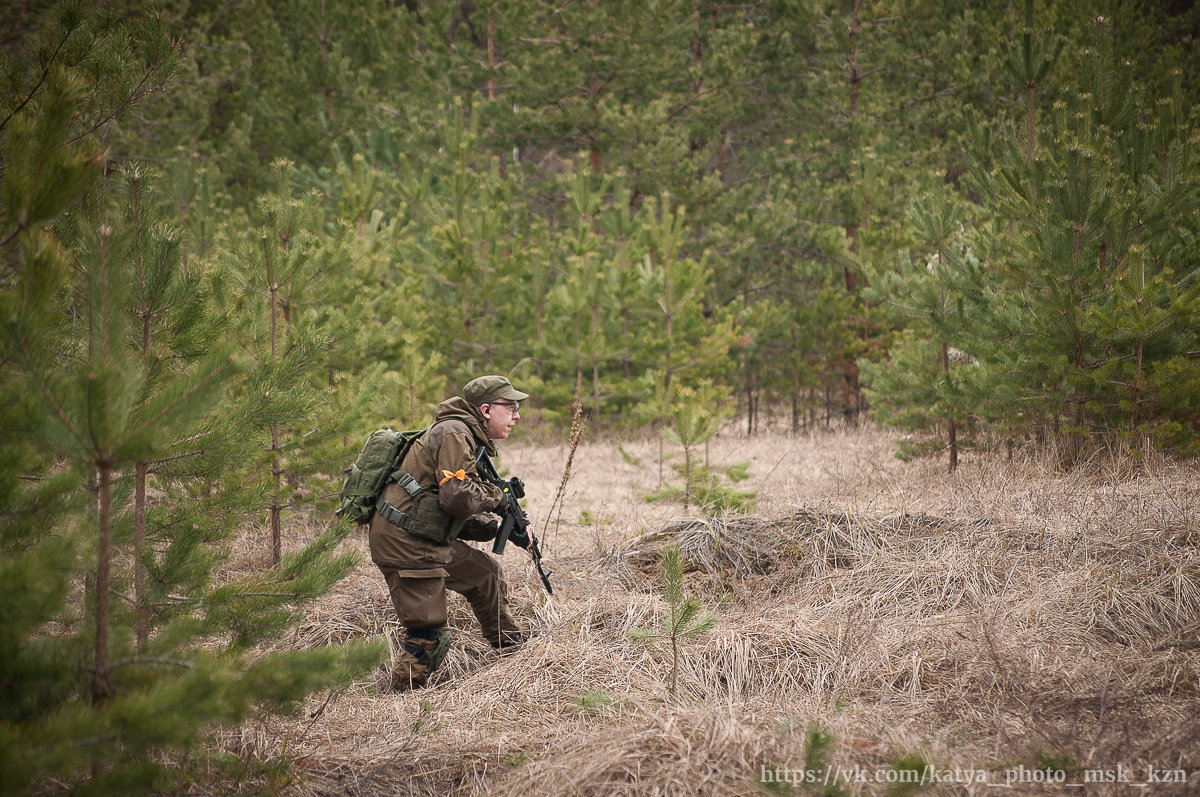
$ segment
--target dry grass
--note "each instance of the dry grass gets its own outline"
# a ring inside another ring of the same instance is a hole
[[[675,517],[681,508],[640,500],[657,487],[656,443],[585,442],[576,455],[559,525],[544,518],[567,457],[567,446],[506,445],[502,465],[526,480],[530,515],[546,533],[543,547],[557,590],[548,599],[519,549],[504,557],[513,603],[538,636],[517,654],[500,660],[482,640],[464,602],[453,600],[454,648],[428,689],[403,695],[383,692],[384,670],[340,694],[315,696],[303,717],[277,719],[220,738],[221,746],[246,756],[283,755],[295,762],[290,794],[762,794],[762,768],[804,766],[804,730],[812,720],[837,735],[834,763],[873,771],[912,751],[939,768],[984,769],[994,781],[1018,763],[1031,768],[1051,757],[1082,768],[1181,768],[1200,783],[1200,481],[1193,467],[1168,463],[1095,463],[1066,475],[1037,458],[1013,462],[970,455],[952,477],[940,462],[901,463],[891,456],[893,439],[877,431],[837,431],[810,437],[718,437],[708,451],[713,463],[751,462],[748,487],[760,495],[754,517]],[[715,631],[685,645],[676,700],[667,695],[668,665],[660,650],[630,641],[631,630],[653,627],[664,610],[652,573],[657,547],[667,542],[680,544],[690,568],[687,586],[722,618]],[[346,544],[363,551],[364,563],[282,645],[312,645],[397,631],[385,589],[360,537]],[[988,788],[942,785],[934,793],[983,793]],[[883,785],[850,783],[851,793],[882,793]],[[1093,783],[1083,793],[1109,793]]]

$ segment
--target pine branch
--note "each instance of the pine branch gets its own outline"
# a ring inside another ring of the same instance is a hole
[[[249,597],[260,598],[283,599],[305,601],[320,597],[324,592],[314,592],[306,593],[302,592],[290,593],[241,592],[236,594],[235,598]]]
[[[702,89],[686,100],[681,103],[662,120],[662,124],[668,124],[677,116],[692,105],[699,99],[720,89],[727,87],[727,83],[722,82],[706,89]]]
[[[160,422],[187,400],[194,397],[217,381],[224,380],[232,369],[231,362],[227,357],[222,361],[215,363],[211,371],[195,381],[181,394],[163,402],[161,407],[154,412],[139,426],[128,435],[130,439],[136,438]]]
[[[50,74],[50,66],[57,57],[62,48],[78,28],[74,28],[66,31],[63,37],[42,67],[42,72],[37,83],[22,100],[8,115],[0,124],[0,132],[2,132],[11,120],[36,96]]]
[[[151,77],[165,65],[165,60],[150,65],[128,95],[106,116],[97,121],[90,127],[85,128],[77,135],[67,140],[66,144],[73,144],[89,136],[115,119],[124,111],[146,96],[153,92],[153,88],[141,93],[141,89]]]
[[[72,424],[66,413],[54,398],[49,389],[42,379],[39,371],[34,361],[28,345],[28,338],[23,335],[19,335],[19,345],[22,352],[26,371],[34,381],[42,395],[60,421],[68,431],[82,447],[87,448],[87,443]]]
[[[156,664],[184,669],[194,669],[195,665],[191,662],[157,657],[136,657],[119,661],[111,664],[105,668],[103,674],[108,675],[118,669],[141,664]]]
[[[206,453],[206,449],[199,449],[183,453],[145,460],[147,467],[164,465],[172,462],[201,456]],[[151,469],[149,472],[156,473],[159,471]]]

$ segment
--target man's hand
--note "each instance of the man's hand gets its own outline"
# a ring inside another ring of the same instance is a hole
[[[529,550],[533,539],[533,535],[531,531],[518,525],[514,529],[510,535],[508,540],[518,547],[524,550]]]
[[[515,500],[509,492],[502,492],[500,500],[492,511],[496,514],[503,515],[514,507]]]

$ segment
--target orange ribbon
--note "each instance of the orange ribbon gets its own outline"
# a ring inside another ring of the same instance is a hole
[[[463,469],[459,469],[457,472],[453,472],[446,470],[442,470],[443,477],[439,483],[439,486],[444,484],[451,479],[466,480],[466,474]]]

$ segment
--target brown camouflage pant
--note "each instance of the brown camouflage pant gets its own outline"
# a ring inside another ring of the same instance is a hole
[[[407,629],[435,628],[447,625],[446,589],[457,592],[466,598],[480,624],[483,637],[494,644],[504,633],[516,633],[519,629],[508,610],[506,586],[500,566],[491,556],[456,540],[451,546],[452,560],[445,565],[402,570],[379,565],[388,585],[392,601],[401,624]]]

